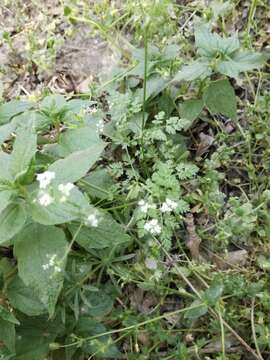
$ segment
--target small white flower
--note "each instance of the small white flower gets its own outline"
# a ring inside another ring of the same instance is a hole
[[[58,266],[55,266],[54,269],[54,271],[59,273],[60,272],[63,270]]]
[[[99,222],[95,214],[92,214],[88,215],[88,216],[85,222],[85,225],[95,227],[97,227]]]
[[[46,189],[47,187],[55,177],[55,173],[50,171],[46,171],[43,173],[37,174],[37,180],[38,180],[40,184],[39,185],[40,189]]]
[[[155,235],[160,234],[161,230],[161,226],[158,224],[158,220],[157,219],[153,219],[145,223],[144,228],[145,230],[149,232],[153,235]]]
[[[52,266],[54,266],[55,262],[55,260],[57,256],[58,255],[54,254],[50,257],[49,261],[49,265]]]
[[[96,126],[98,134],[99,133],[103,133],[104,129],[104,124],[103,120],[100,120],[97,124]]]
[[[72,183],[69,183],[65,184],[59,184],[58,186],[58,190],[63,194],[66,196],[70,196],[70,193],[73,188],[74,188],[74,184]]]
[[[64,195],[60,198],[60,202],[65,202],[70,195],[71,191],[74,187],[74,184],[70,183],[66,183],[68,184],[59,184],[58,186],[58,190]]]
[[[58,273],[62,271],[61,267],[59,265],[58,266],[56,261],[57,257],[57,254],[49,255],[48,253],[46,256],[48,259],[48,263],[43,265],[42,266],[43,270],[50,270],[48,269],[53,268],[54,270],[54,272],[58,272]]]
[[[39,197],[38,202],[39,200],[40,205],[41,205],[45,207],[49,206],[52,202],[53,204],[54,199],[47,193],[42,193]]]
[[[174,201],[167,198],[166,197],[166,201],[162,204],[161,209],[160,207],[161,212],[170,212],[176,209],[178,205],[177,202]]]
[[[154,204],[150,204],[144,201],[145,200],[140,200],[138,203],[138,204],[140,207],[140,211],[144,213],[147,213],[149,209],[152,209],[150,208],[154,209],[155,207],[155,205]]]

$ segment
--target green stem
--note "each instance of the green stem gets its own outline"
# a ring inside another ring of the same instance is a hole
[[[144,36],[144,73],[143,92],[143,109],[142,128],[142,132],[143,132],[145,124],[146,108],[146,104],[147,86],[147,80],[148,54],[148,41],[147,28],[146,28]]]
[[[75,346],[81,344],[82,342],[89,341],[96,339],[103,336],[119,333],[126,331],[128,331],[148,324],[157,321],[161,320],[169,316],[171,316],[201,307],[203,306],[203,304],[199,304],[197,305],[191,306],[186,308],[180,309],[167,313],[164,314],[151,319],[146,320],[137,324],[132,325],[124,328],[112,330],[99,334],[81,339],[78,341],[66,345],[62,345],[58,347],[64,348]]]
[[[248,18],[247,31],[248,37],[250,33],[250,31],[252,24],[255,14],[258,0],[252,0],[250,8]]]

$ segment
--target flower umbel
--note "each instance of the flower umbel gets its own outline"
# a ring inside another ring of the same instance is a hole
[[[48,206],[52,203],[53,203],[54,199],[52,198],[50,194],[46,193],[41,193],[38,199],[39,202],[41,206],[47,207]]]
[[[65,202],[70,195],[71,190],[74,188],[74,184],[70,183],[66,183],[68,184],[59,184],[58,186],[58,190],[64,195],[60,198],[60,202]]]
[[[37,180],[39,181],[39,185],[40,189],[46,189],[47,187],[55,177],[55,173],[50,171],[46,171],[43,173],[37,174]]]
[[[62,270],[60,266],[59,267],[59,262],[60,261],[56,262],[57,255],[55,254],[51,255],[47,255],[48,261],[49,259],[48,263],[42,265],[43,270],[50,270],[48,269],[53,268],[54,272],[57,273],[61,272]]]
[[[144,213],[147,213],[149,209],[154,209],[155,207],[155,205],[151,204],[148,203],[143,200],[140,200],[138,203],[138,204],[140,207],[140,211]]]
[[[161,226],[158,224],[158,220],[157,219],[153,219],[145,223],[144,228],[145,230],[149,232],[153,235],[155,235],[160,234],[161,230]]]
[[[167,198],[166,198],[165,202],[162,204],[161,209],[160,207],[161,212],[170,212],[176,209],[178,205],[177,202],[174,201]]]
[[[91,214],[89,215],[88,215],[85,221],[85,225],[88,226],[97,227],[99,223],[97,216],[95,214]]]

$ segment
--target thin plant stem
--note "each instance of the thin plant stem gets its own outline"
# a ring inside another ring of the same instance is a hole
[[[124,328],[118,329],[113,330],[82,339],[79,340],[75,342],[68,344],[59,346],[59,347],[64,348],[75,346],[80,344],[86,341],[90,341],[104,336],[123,332],[135,329],[142,326],[161,320],[168,317],[169,316],[171,316],[189,311],[200,307],[204,305],[202,304],[197,304],[199,305],[195,305],[170,312],[168,312],[164,314],[151,319],[146,320],[137,324],[132,325]]]

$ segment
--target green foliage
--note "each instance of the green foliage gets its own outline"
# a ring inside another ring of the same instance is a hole
[[[199,25],[195,31],[195,44],[200,58],[189,65],[183,67],[174,78],[174,81],[180,81],[184,80],[189,81],[200,79],[202,80],[208,77],[214,72],[220,73],[230,77],[237,78],[241,72],[248,71],[262,67],[268,57],[268,56],[259,53],[247,51],[241,51],[238,37],[236,33],[229,37],[222,37],[216,33],[211,33],[207,25]]]
[[[204,91],[203,97],[205,105],[209,110],[212,114],[216,114],[220,113],[234,120],[236,119],[237,111],[236,97],[233,89],[228,80],[219,80],[211,83],[208,88]]]
[[[38,360],[117,359],[150,359],[154,358],[179,359],[210,357],[239,359],[246,355],[231,336],[237,332],[242,338],[240,344],[258,348],[266,358],[269,351],[269,248],[270,219],[269,206],[270,125],[269,94],[262,89],[268,80],[262,69],[259,80],[254,80],[257,73],[240,75],[251,70],[262,68],[267,56],[241,47],[240,39],[246,41],[251,35],[241,22],[241,32],[227,35],[232,27],[228,14],[235,16],[242,2],[234,6],[230,1],[213,1],[206,10],[199,0],[186,4],[170,1],[126,1],[118,8],[117,2],[101,1],[92,3],[68,1],[59,7],[63,13],[65,37],[81,22],[91,25],[97,33],[118,48],[117,39],[121,39],[122,54],[119,66],[105,82],[92,83],[88,94],[48,95],[48,90],[38,93],[39,98],[30,102],[19,99],[0,104],[0,359]],[[29,61],[36,66],[35,76],[48,69],[60,42],[53,36],[46,39],[45,59],[39,51],[41,46],[30,30],[27,49]],[[248,29],[257,5],[253,1],[249,12]],[[192,49],[193,21],[195,25],[196,58]],[[13,35],[5,33],[2,39],[11,46]],[[256,38],[255,46],[264,43]],[[63,20],[57,12],[57,21]]]
[[[18,260],[18,273],[20,277],[26,285],[34,289],[40,301],[48,310],[50,315],[53,315],[56,303],[63,284],[65,265],[66,259],[65,254],[68,250],[64,232],[62,230],[55,227],[48,227],[37,224],[30,224],[24,228],[19,237],[15,241],[15,254]],[[29,244],[31,244],[31,252],[29,252]]]

